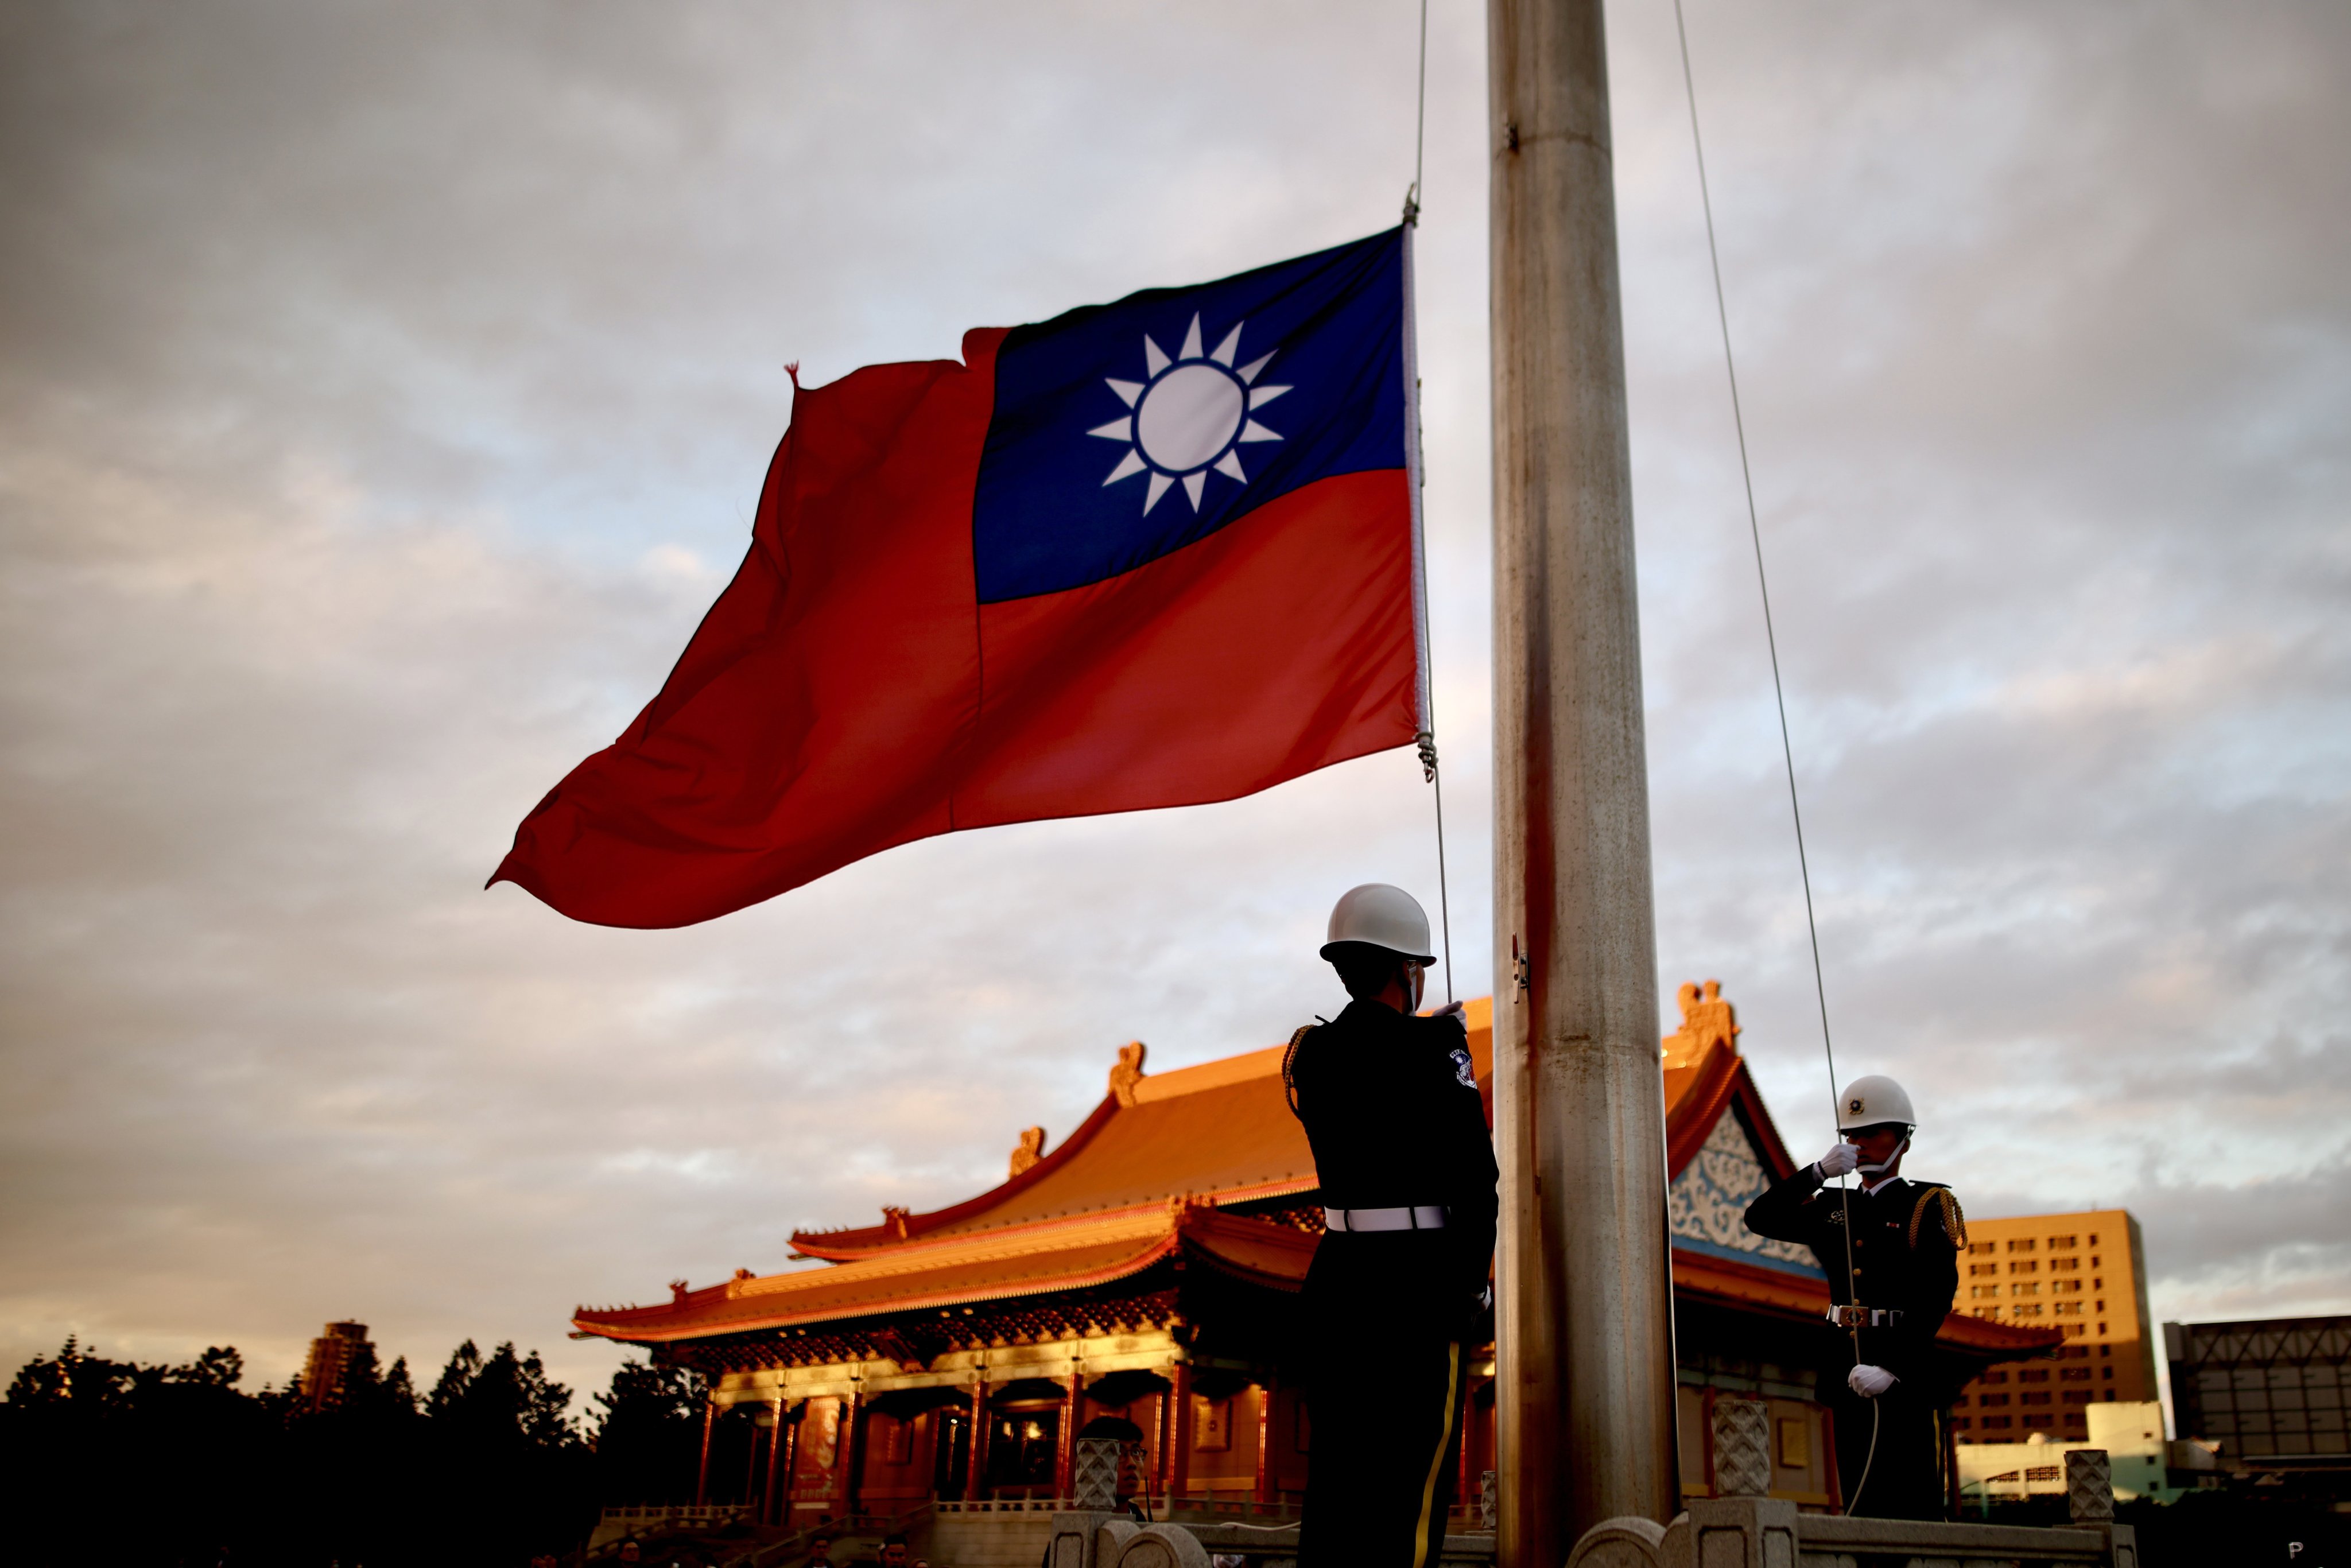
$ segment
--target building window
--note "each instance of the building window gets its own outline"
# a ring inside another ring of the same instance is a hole
[[[2018,1303],[2011,1309],[2015,1316],[2022,1318],[2026,1317],[2039,1317],[2043,1311],[2038,1303]]]
[[[2067,1367],[2060,1370],[2060,1381],[2087,1381],[2090,1376],[2090,1369],[2086,1367]]]
[[[2073,1235],[2049,1238],[2048,1245],[2052,1250],[2071,1249],[2077,1246],[2077,1238]]]
[[[2106,1380],[2111,1380],[2113,1376],[2113,1369],[2110,1365],[2101,1369],[2102,1377]],[[2085,1374],[2087,1369],[2084,1369]]]
[[[2078,1302],[2060,1302],[2055,1304],[2053,1311],[2060,1315],[2079,1315],[2082,1311],[2082,1304]]]
[[[2026,1468],[2024,1474],[2028,1482],[2048,1482],[2062,1479],[2062,1468],[2055,1466],[2034,1466]]]
[[[2093,1391],[2087,1390],[2065,1390],[2063,1394],[2063,1402],[2071,1405],[2084,1405],[2092,1402]]]
[[[1962,1432],[1970,1430],[1970,1418],[1964,1416],[1954,1416],[1950,1423],[1952,1429],[1956,1432]]]
[[[2003,1385],[2009,1381],[2010,1374],[2004,1370],[1991,1370],[1985,1373],[1979,1381],[1985,1385]]]
[[[2018,1296],[2031,1296],[2038,1294],[2039,1287],[2037,1282],[2028,1281],[2011,1284],[2011,1294]]]
[[[2077,1258],[2054,1258],[2050,1260],[2050,1269],[2053,1271],[2063,1271],[2078,1270],[2081,1266],[2081,1260]]]
[[[2052,1281],[2052,1291],[2053,1294],[2079,1294],[2083,1288],[2081,1281],[2074,1279]]]
[[[2033,1260],[2011,1261],[2009,1266],[2009,1272],[2012,1275],[2027,1275],[2038,1272],[2038,1262]]]
[[[2102,1322],[2097,1324],[2096,1332],[2101,1336],[2105,1336],[2107,1333],[2107,1324]],[[2103,1310],[2103,1303],[2100,1303],[2100,1310]]]
[[[1987,1416],[1981,1425],[1987,1429],[2007,1429],[2012,1426],[2012,1419],[2007,1416]]]
[[[1980,1406],[1988,1408],[1998,1408],[2006,1407],[2010,1403],[2010,1397],[2006,1393],[1980,1395],[1978,1400]]]
[[[2036,1243],[2034,1239],[2027,1238],[2011,1239],[2007,1242],[2007,1249],[2011,1254],[2030,1253],[2035,1250]]]
[[[1970,1286],[1970,1299],[1998,1298],[2000,1288],[1997,1284]]]
[[[1996,1263],[1989,1264],[1970,1264],[1969,1270],[1970,1277],[1997,1276],[2000,1266]]]
[[[1973,1309],[1972,1315],[1981,1319],[1997,1321],[2000,1316],[2000,1308],[1996,1306]]]
[[[2095,1233],[2091,1233],[2088,1238],[2089,1244],[2094,1248],[2099,1244],[2099,1239],[2098,1235]]]
[[[2049,1370],[2045,1368],[2028,1368],[2019,1371],[2018,1381],[2022,1383],[2044,1383],[2049,1381]]]

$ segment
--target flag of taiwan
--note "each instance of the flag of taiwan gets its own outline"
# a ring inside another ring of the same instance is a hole
[[[750,551],[653,699],[613,745],[581,762],[528,815],[497,873],[575,919],[624,926],[684,925],[758,902],[889,847],[963,828],[1233,799],[1344,759],[1413,741],[1424,713],[1408,232],[1401,229],[1210,284],[1146,292],[1031,326],[967,333],[962,361],[879,365],[799,394],[761,494]]]

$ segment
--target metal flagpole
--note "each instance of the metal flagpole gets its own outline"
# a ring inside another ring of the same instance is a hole
[[[1608,96],[1601,0],[1489,0],[1496,838],[1496,1143],[1503,1175],[1498,1314],[1500,1568],[1556,1568],[1586,1528],[1614,1515],[1668,1520],[1677,1504],[1673,1403],[1675,1369],[1645,753]]]

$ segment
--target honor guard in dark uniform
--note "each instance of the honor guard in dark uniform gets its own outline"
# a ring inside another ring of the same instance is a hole
[[[1312,1147],[1326,1224],[1305,1283],[1301,1317],[1311,1434],[1300,1568],[1430,1568],[1441,1552],[1458,1453],[1468,1347],[1481,1336],[1496,1232],[1499,1174],[1458,1004],[1418,1017],[1429,944],[1428,924],[1419,904],[1402,890],[1377,883],[1352,889],[1334,907],[1321,956],[1332,964],[1352,999],[1337,1018],[1297,1031],[1284,1061],[1284,1082]]]
[[[1836,1461],[1848,1514],[1935,1521],[1946,1517],[1944,1425],[1953,1390],[1934,1350],[1937,1333],[1952,1307],[1958,1285],[1958,1258],[1967,1248],[1963,1214],[1949,1187],[1899,1176],[1917,1122],[1908,1096],[1893,1079],[1874,1075],[1855,1080],[1839,1099],[1840,1142],[1816,1162],[1772,1186],[1748,1207],[1744,1223],[1754,1234],[1809,1246],[1829,1281],[1834,1351],[1820,1371],[1820,1398],[1834,1415]],[[1859,1170],[1863,1184],[1851,1191],[1828,1188],[1827,1180]]]

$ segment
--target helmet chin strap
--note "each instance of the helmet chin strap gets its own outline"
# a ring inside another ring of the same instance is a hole
[[[1907,1134],[1884,1162],[1859,1165],[1857,1168],[1858,1173],[1865,1177],[1878,1176],[1889,1171],[1904,1156],[1911,1144],[1911,1135]]]

